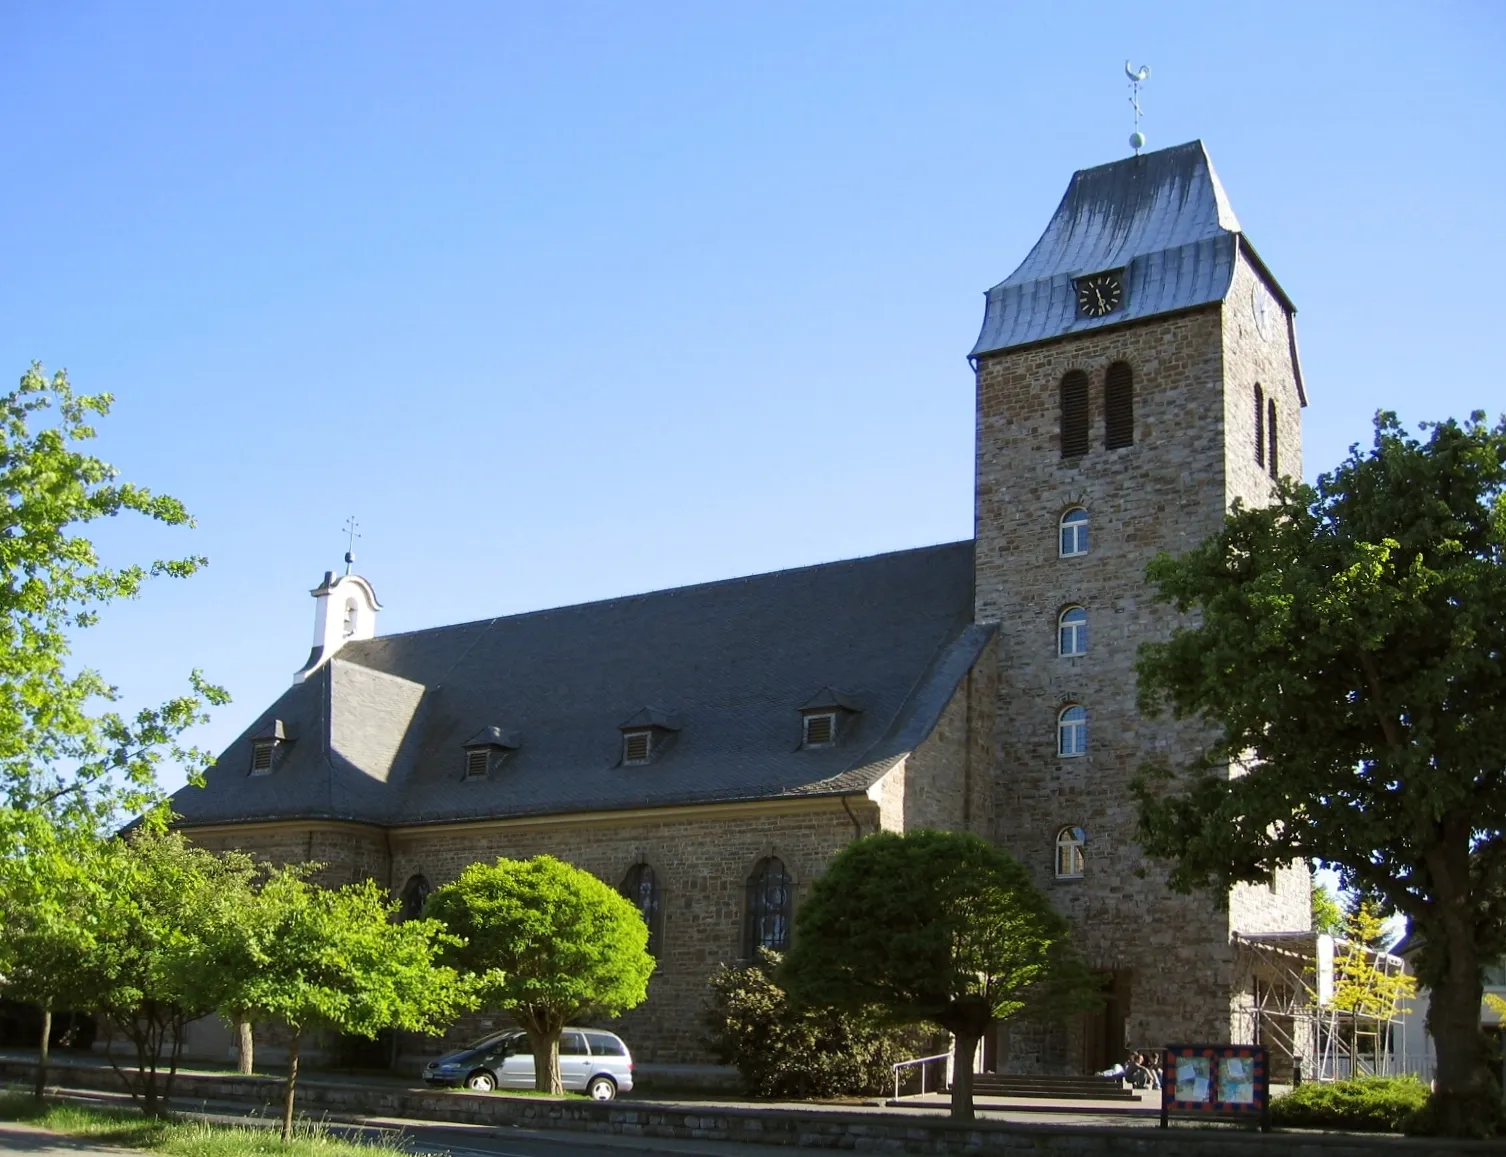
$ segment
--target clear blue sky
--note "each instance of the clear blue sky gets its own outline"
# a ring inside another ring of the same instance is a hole
[[[114,610],[78,649],[139,703],[169,696],[198,665],[236,696],[200,739],[221,746],[278,694],[308,652],[315,583],[342,555],[341,521],[360,517],[359,565],[383,599],[382,631],[396,631],[965,537],[971,533],[973,398],[967,363],[986,288],[1011,272],[1047,221],[1073,170],[1127,154],[1126,56],[1154,67],[1143,100],[1151,148],[1203,137],[1247,232],[1296,302],[1311,406],[1306,415],[1306,473],[1332,466],[1382,406],[1413,420],[1503,409],[1506,5],[1495,3],[1030,4],[990,3],[262,3],[8,3],[0,10],[9,177],[1,191],[0,373],[19,375],[32,358],[69,370],[77,387],[118,396],[100,448],[129,478],[185,499],[199,528],[169,535],[122,524],[101,535],[113,559],[191,550],[212,559],[205,574]]]

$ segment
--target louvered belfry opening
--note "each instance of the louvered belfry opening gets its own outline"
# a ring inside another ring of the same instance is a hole
[[[1254,439],[1255,457],[1257,465],[1264,466],[1266,461],[1265,452],[1265,400],[1263,390],[1260,384],[1256,383],[1254,387],[1255,431]]]
[[[1061,454],[1064,458],[1084,455],[1088,452],[1090,443],[1089,422],[1089,379],[1084,371],[1072,370],[1063,377],[1060,388],[1061,402]]]
[[[1105,379],[1105,447],[1110,450],[1128,447],[1134,444],[1134,405],[1133,374],[1130,366],[1124,362],[1115,362],[1108,368]]]
[[[1276,401],[1272,398],[1267,400],[1268,469],[1271,478],[1276,480],[1279,476]]]

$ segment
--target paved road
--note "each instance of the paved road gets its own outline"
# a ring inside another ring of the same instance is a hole
[[[140,1154],[92,1142],[87,1139],[66,1137],[26,1124],[14,1122],[0,1122],[0,1152],[29,1154],[33,1157],[78,1157],[85,1153],[105,1157],[110,1154],[125,1157],[140,1157]]]

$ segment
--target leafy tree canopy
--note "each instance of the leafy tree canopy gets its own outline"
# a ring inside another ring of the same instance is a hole
[[[477,978],[480,1005],[512,1014],[529,1036],[535,1059],[536,1087],[542,1091],[561,1093],[558,1053],[559,1033],[570,1020],[617,1015],[641,1003],[647,997],[647,983],[655,962],[647,950],[648,930],[637,907],[589,873],[546,855],[527,860],[500,859],[493,864],[474,864],[430,897],[426,911],[465,942],[449,949],[446,961]]]
[[[970,833],[920,831],[901,835],[881,832],[852,842],[836,856],[797,914],[795,940],[781,975],[794,1000],[807,1005],[872,1011],[895,1023],[933,1022],[956,1037],[952,1115],[971,1118],[972,1063],[977,1043],[991,1024],[1027,1011],[1041,1017],[1083,1006],[1088,977],[1069,947],[1066,922],[1050,905],[1021,864],[993,845]]]
[[[1150,853],[1173,860],[1172,883],[1183,890],[1269,880],[1275,869],[1294,860],[1317,859],[1337,870],[1344,887],[1408,917],[1421,981],[1432,990],[1428,1021],[1439,1055],[1435,1117],[1445,1133],[1477,1133],[1489,1128],[1496,1099],[1478,1026],[1483,965],[1506,952],[1506,517],[1506,419],[1490,427],[1482,416],[1424,426],[1425,440],[1406,434],[1393,414],[1381,413],[1369,452],[1358,449],[1313,487],[1284,481],[1270,507],[1233,510],[1220,532],[1186,556],[1157,558],[1148,571],[1163,598],[1196,618],[1165,642],[1145,644],[1139,662],[1141,709],[1202,718],[1211,727],[1208,748],[1191,768],[1148,768],[1139,786],[1142,842]]]
[[[315,1025],[371,1037],[388,1028],[436,1034],[473,1003],[468,984],[438,959],[441,952],[461,945],[437,921],[421,919],[394,923],[399,906],[372,880],[329,891],[307,880],[304,867],[277,870],[256,893],[249,913],[238,922],[239,951],[220,961],[235,970],[229,990],[222,995],[223,1008],[282,1021],[293,1030],[284,1095],[283,1138],[291,1137],[301,1035]]]
[[[93,835],[111,825],[122,812],[136,812],[160,800],[154,773],[164,757],[179,761],[193,778],[210,761],[206,753],[179,743],[182,732],[204,719],[204,707],[224,703],[229,697],[194,673],[187,693],[129,717],[109,708],[119,693],[99,672],[69,668],[70,634],[93,624],[104,604],[138,595],[149,577],[189,577],[206,562],[195,555],[115,568],[105,565],[81,529],[100,519],[131,512],[167,525],[193,525],[180,501],[119,480],[114,468],[80,448],[96,435],[91,423],[109,412],[111,396],[74,394],[65,372],[48,377],[34,364],[11,392],[0,396],[0,854],[52,854],[71,832]]]

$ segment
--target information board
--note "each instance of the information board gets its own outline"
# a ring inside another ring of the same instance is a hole
[[[1258,1121],[1263,1129],[1268,1128],[1269,1089],[1267,1055],[1264,1047],[1245,1045],[1172,1045],[1163,1050],[1161,1126],[1166,1127],[1171,1116],[1238,1118]]]

